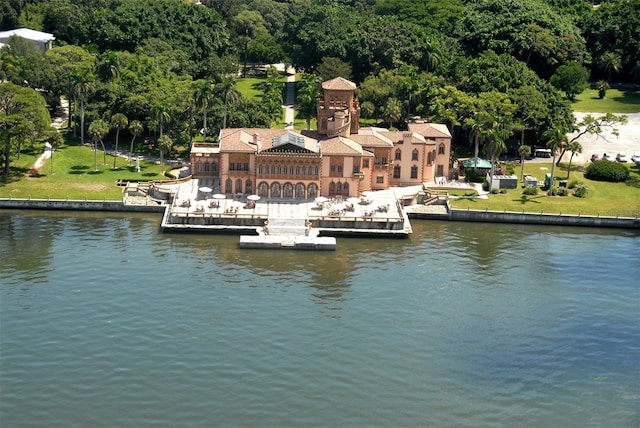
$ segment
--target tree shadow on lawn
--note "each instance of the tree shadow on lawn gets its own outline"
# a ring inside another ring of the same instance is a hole
[[[70,167],[69,174],[78,175],[80,175],[86,173],[89,168],[88,166],[84,165],[74,165]]]
[[[542,202],[535,200],[536,199],[544,198],[546,196],[542,195],[533,196],[527,195],[521,195],[519,199],[515,199],[512,201],[517,202],[519,202],[524,205],[530,202],[531,203],[536,203],[538,204]]]

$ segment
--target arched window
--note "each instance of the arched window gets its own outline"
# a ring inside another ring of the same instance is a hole
[[[444,144],[440,144],[438,148],[438,154],[440,155],[444,155],[445,153],[445,146]]]
[[[343,195],[348,196],[349,194],[349,183],[347,182],[346,181],[343,185]]]
[[[412,153],[412,161],[418,161],[419,155],[419,153],[417,149],[414,149]]]
[[[432,153],[430,152],[428,152],[427,157],[427,164],[430,165],[431,165],[433,161],[432,157]]]
[[[303,183],[297,183],[295,189],[295,197],[299,199],[301,199],[305,198],[305,187]]]
[[[274,198],[280,198],[281,196],[281,188],[280,183],[276,182],[271,184],[271,197]]]
[[[225,193],[232,193],[232,181],[231,179],[227,179],[225,182]]]
[[[401,176],[401,166],[399,165],[395,165],[393,171],[393,178],[395,179],[399,179]]]
[[[241,179],[237,179],[236,182],[236,187],[235,192],[238,193],[242,193],[242,191],[243,183]]]
[[[398,147],[398,149],[396,149],[395,154],[395,160],[401,160],[401,151]]]
[[[336,190],[335,188],[336,194],[342,194],[342,183],[340,182],[339,181],[336,185]]]
[[[286,198],[293,198],[293,185],[290,183],[288,182],[283,185],[283,197]]]
[[[331,196],[335,195],[335,184],[334,182],[330,182],[329,185],[329,195]]]
[[[415,165],[411,167],[411,178],[413,179],[417,179],[418,177],[418,167]]]
[[[247,194],[251,194],[253,190],[252,185],[252,181],[250,180],[246,180],[245,185],[245,190]]]
[[[315,166],[315,171],[314,173],[317,178],[319,171],[318,166]]]
[[[275,165],[271,165],[271,174],[274,175],[275,175],[275,170],[276,172],[275,168]]]
[[[268,184],[265,182],[261,182],[258,187],[258,195],[265,198],[269,196],[268,194],[269,188]]]
[[[263,174],[263,166],[261,163],[258,168],[258,172],[259,174]]]
[[[307,175],[307,170],[306,166],[303,166],[302,169],[302,175]]]
[[[308,197],[309,199],[313,199],[317,197],[318,195],[318,188],[316,184],[315,183],[311,183],[308,187]]]

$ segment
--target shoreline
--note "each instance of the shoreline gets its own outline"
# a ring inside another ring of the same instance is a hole
[[[447,207],[446,212],[434,212],[427,210],[421,210],[422,206],[409,206],[404,210],[409,219],[494,223],[592,227],[640,230],[640,218],[613,216],[576,215],[559,213],[497,211],[483,210],[458,209]],[[0,198],[0,209],[59,211],[131,212],[164,214],[171,206],[164,204],[157,204],[135,205],[115,200],[94,201],[90,200],[34,199],[16,199]],[[361,237],[378,237],[373,230],[365,230],[355,235]],[[211,229],[205,232],[223,232]]]

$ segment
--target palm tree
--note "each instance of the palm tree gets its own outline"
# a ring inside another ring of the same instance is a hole
[[[100,57],[98,61],[97,68],[97,73],[101,80],[105,82],[109,82],[117,78],[120,74],[119,62],[118,57],[116,53],[112,51],[105,51]]]
[[[298,83],[296,103],[297,102],[296,110],[299,118],[305,119],[308,131],[311,127],[311,119],[316,116],[317,108],[317,101],[321,96],[320,86],[321,84],[321,79],[316,74],[304,74],[302,80]]]
[[[109,124],[105,121],[101,119],[97,119],[91,123],[88,130],[90,135],[92,136],[94,149],[94,172],[98,172],[97,163],[97,143],[99,140],[103,147],[104,152],[104,145],[101,140],[109,133]],[[105,165],[106,163],[106,156],[105,158]]]
[[[194,98],[197,109],[202,110],[203,114],[203,134],[205,141],[207,134],[207,111],[210,104],[215,94],[215,88],[214,84],[210,81],[206,80],[199,80],[194,83]]]
[[[611,78],[612,71],[619,72],[622,66],[621,59],[620,55],[616,52],[606,51],[600,58],[599,64],[601,68],[608,72],[608,77],[607,81],[610,82]]]
[[[531,155],[531,147],[527,145],[520,145],[518,149],[518,153],[521,159],[521,180],[523,179],[524,171],[524,164],[525,158]]]
[[[114,155],[114,160],[113,169],[116,169],[117,154],[118,148],[119,138],[119,134],[121,130],[126,128],[128,124],[128,118],[124,114],[120,113],[115,113],[111,118],[111,123],[112,127],[116,128],[116,133]]]
[[[551,149],[553,158],[549,190],[549,194],[553,195],[553,187],[555,176],[556,157],[557,151],[563,145],[566,140],[566,134],[565,130],[560,127],[551,128],[544,132],[542,136],[547,142],[546,146]]]
[[[144,128],[143,124],[139,121],[137,120],[133,120],[129,125],[129,130],[133,137],[132,138],[130,148],[128,162],[129,160],[129,167],[131,164],[131,158],[134,147],[134,142],[135,138],[142,134]]]
[[[389,98],[383,109],[382,113],[384,120],[389,123],[389,128],[393,127],[393,123],[398,121],[402,116],[402,105],[400,101],[396,98],[392,97],[393,98]]]
[[[73,83],[73,92],[76,99],[80,101],[80,111],[81,121],[80,125],[81,133],[81,144],[84,144],[85,126],[84,122],[85,116],[85,104],[88,94],[93,88],[91,76],[88,70],[81,70],[73,73],[72,79]]]
[[[171,121],[171,115],[168,108],[167,104],[162,102],[158,102],[153,106],[151,110],[151,114],[152,118],[158,122],[160,137],[164,136],[163,135],[163,125]]]
[[[484,150],[490,158],[491,162],[490,178],[489,189],[492,189],[492,182],[495,171],[495,165],[501,154],[507,151],[505,140],[512,132],[511,124],[508,122],[506,118],[496,118],[493,123],[493,127],[487,131],[487,140],[485,144]]]
[[[215,91],[220,97],[224,103],[223,129],[226,129],[228,107],[228,103],[237,101],[241,96],[235,87],[236,82],[233,77],[222,76],[224,77],[219,78],[217,83],[215,87]]]
[[[64,140],[62,136],[56,128],[52,127],[49,132],[48,141],[50,145],[51,154],[50,161],[50,174],[53,174],[53,159],[54,153],[57,148],[63,144]]]
[[[172,139],[167,135],[162,135],[158,140],[158,146],[160,154],[160,159],[162,174],[163,175],[165,174],[164,167],[164,153],[169,153],[172,148],[174,143]]]
[[[574,141],[570,141],[567,145],[567,150],[571,151],[570,161],[569,162],[567,175],[567,179],[568,179],[570,175],[572,159],[576,153],[582,153],[583,149],[582,145],[577,141],[573,140]]]

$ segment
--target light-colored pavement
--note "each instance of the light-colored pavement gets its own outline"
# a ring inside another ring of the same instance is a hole
[[[601,156],[605,153],[611,153],[615,156],[618,152],[626,154],[630,157],[634,154],[640,154],[640,113],[627,114],[628,122],[623,125],[616,126],[619,132],[618,136],[614,135],[611,130],[607,130],[601,137],[594,135],[586,134],[578,139],[583,148],[582,154],[574,154],[573,163],[588,163],[592,154],[598,154]],[[598,118],[603,113],[574,113],[577,122],[581,121],[586,115],[591,115]],[[568,162],[570,153],[566,153],[563,162]],[[579,132],[569,134],[569,138],[576,136]]]
[[[69,101],[61,97],[60,102],[60,106],[61,114],[53,119],[51,125],[58,130],[59,130],[67,123],[69,115]],[[34,163],[30,169],[35,171],[40,172],[44,166],[45,162],[52,156],[52,151],[50,147],[46,147],[44,151]]]
[[[293,70],[293,74],[289,74],[287,77],[287,89],[285,105],[284,104],[285,112],[285,129],[294,129],[295,111],[294,112],[295,96],[295,70]]]

